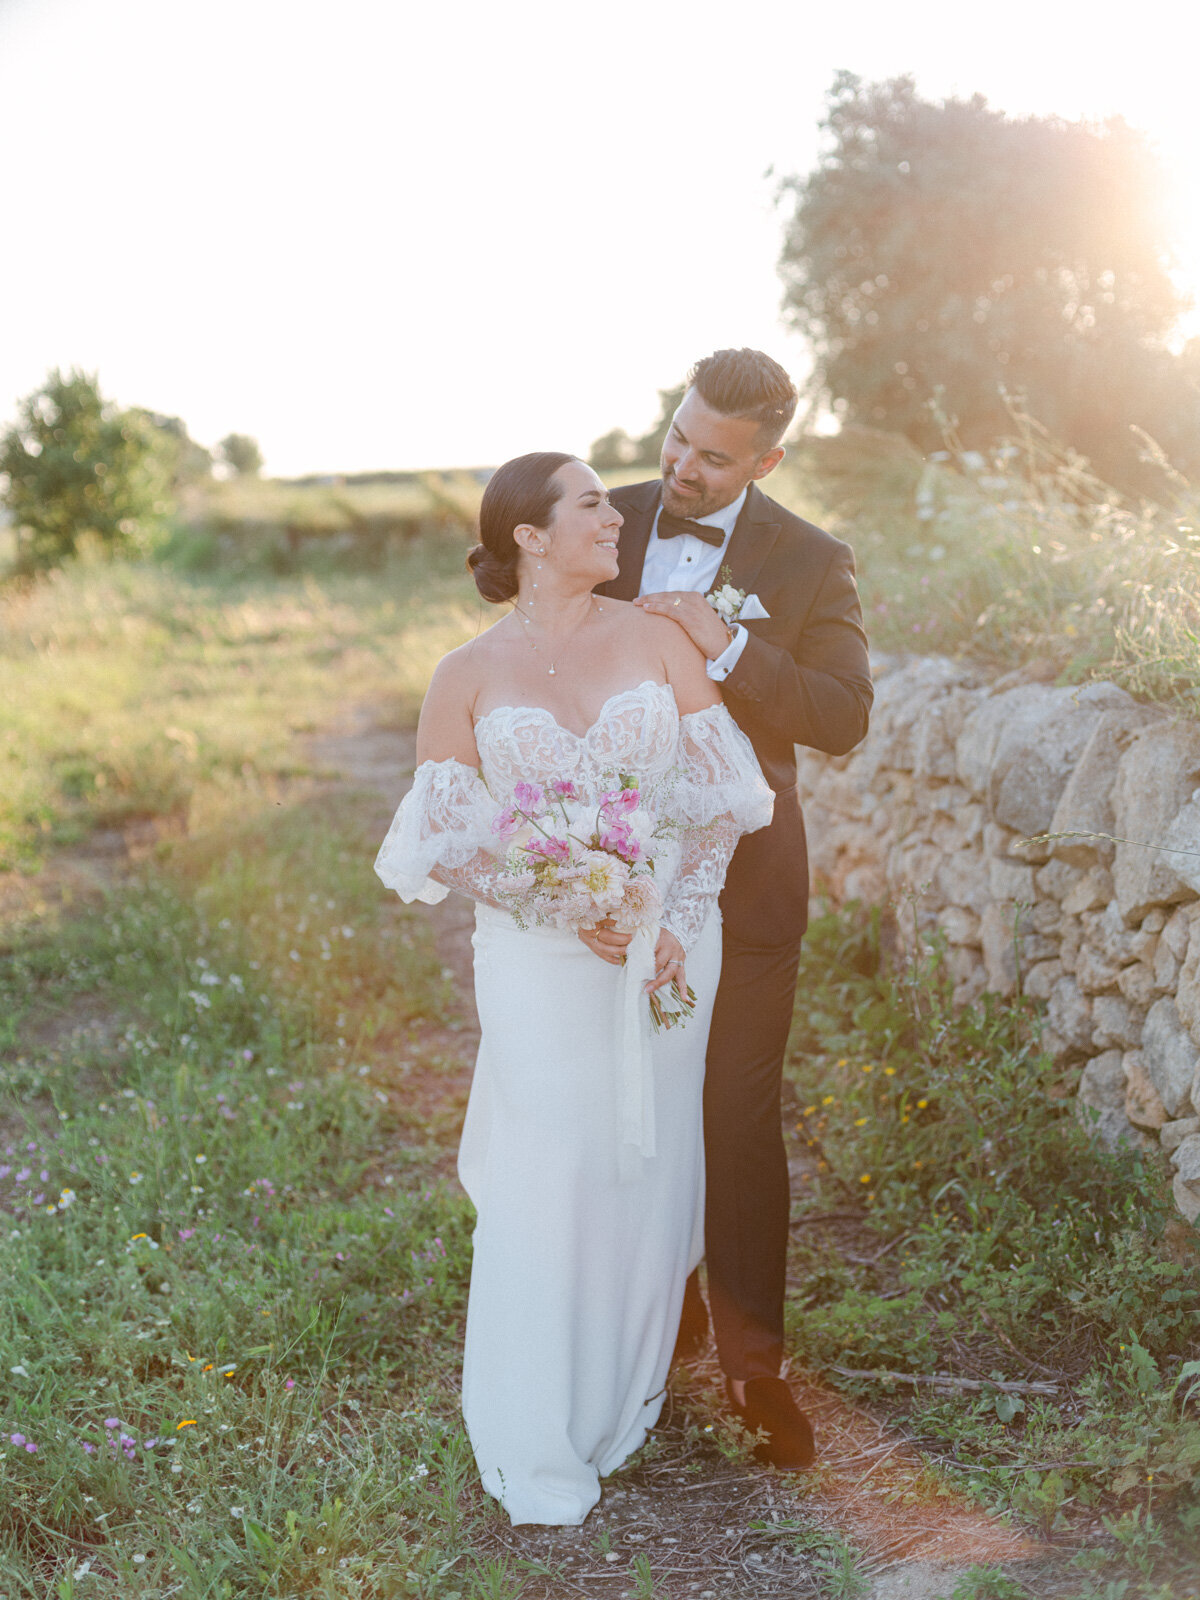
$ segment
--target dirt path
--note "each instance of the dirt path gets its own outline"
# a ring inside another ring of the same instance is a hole
[[[821,1457],[809,1475],[781,1475],[755,1465],[721,1414],[721,1376],[712,1356],[673,1376],[668,1409],[651,1442],[631,1466],[608,1481],[602,1502],[582,1529],[509,1528],[501,1517],[488,1522],[494,1548],[521,1558],[529,1573],[522,1600],[602,1600],[636,1594],[660,1600],[779,1600],[849,1594],[839,1540],[861,1551],[872,1586],[862,1600],[932,1600],[950,1596],[967,1566],[1002,1563],[1035,1575],[1049,1553],[934,1480],[920,1454],[901,1432],[807,1375],[791,1373],[798,1397],[814,1419]],[[441,960],[458,996],[460,1016],[451,1026],[425,1024],[396,1067],[394,1086],[408,1104],[414,1125],[436,1129],[443,1175],[450,1176],[478,1040],[471,971],[473,911],[453,894],[429,911]],[[93,900],[152,850],[166,824],[145,823],[122,833],[94,835],[83,848],[57,854],[37,876],[0,878],[0,923],[20,922]],[[377,726],[370,707],[352,707],[307,746],[321,786],[375,796],[379,838],[412,779],[414,736]],[[79,1030],[103,1033],[110,1020],[101,1013],[81,1011],[47,1021],[42,1047],[61,1048]]]
[[[720,1373],[711,1357],[676,1378],[671,1411],[636,1465],[616,1477],[584,1529],[495,1528],[495,1543],[547,1574],[531,1577],[524,1594],[531,1600],[628,1595],[641,1557],[656,1595],[761,1600],[836,1592],[836,1546],[803,1548],[795,1526],[822,1528],[863,1552],[873,1582],[868,1600],[929,1600],[949,1595],[969,1565],[1038,1563],[1048,1552],[932,1479],[927,1464],[905,1436],[814,1379],[793,1373],[798,1398],[813,1417],[821,1453],[817,1468],[805,1477],[775,1474],[738,1452],[720,1414]],[[327,779],[379,795],[380,836],[412,778],[414,754],[413,735],[377,728],[368,707],[354,707],[309,747]],[[471,907],[453,894],[430,912],[442,961],[454,976],[463,1014],[462,1030],[436,1041],[443,1063],[433,1081],[406,1080],[408,1092],[463,1103],[478,1036],[471,981]],[[446,1072],[447,1053],[459,1068]]]

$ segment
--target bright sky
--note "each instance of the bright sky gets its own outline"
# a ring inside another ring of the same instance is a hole
[[[999,8],[964,7],[959,0],[871,0],[824,8],[788,0],[574,3],[570,0],[321,0],[0,0],[0,120],[6,237],[0,248],[0,426],[54,365],[95,370],[112,398],[182,416],[194,437],[210,445],[231,429],[257,436],[272,474],[487,463],[533,448],[581,450],[615,424],[641,432],[657,412],[656,390],[678,383],[692,360],[723,344],[757,344],[802,375],[804,346],[779,323],[776,263],[781,227],[766,169],[805,172],[815,161],[824,96],[838,67],[875,80],[911,71],[926,98],[982,93],[1000,110],[1098,118],[1118,112],[1156,139],[1174,186],[1181,282],[1200,289],[1200,145],[1194,123],[1195,61],[1180,0],[1145,0],[1116,27],[1088,8],[1014,0]]]

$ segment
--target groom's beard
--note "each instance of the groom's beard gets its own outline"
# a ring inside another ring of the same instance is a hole
[[[664,474],[662,481],[662,505],[669,514],[692,520],[697,520],[721,510],[733,502],[746,486],[740,484],[732,493],[727,490],[716,493],[681,493],[676,489],[674,475]]]

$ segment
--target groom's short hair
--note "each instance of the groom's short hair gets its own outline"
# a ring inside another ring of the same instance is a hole
[[[708,406],[724,415],[755,420],[759,425],[757,444],[765,451],[778,445],[793,418],[798,400],[798,392],[785,370],[764,352],[749,348],[719,350],[699,361],[688,374],[688,386],[695,388]]]

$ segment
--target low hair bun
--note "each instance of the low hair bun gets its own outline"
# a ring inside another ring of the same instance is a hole
[[[484,490],[479,517],[480,542],[469,551],[466,561],[481,596],[493,604],[513,600],[519,592],[519,563],[521,551],[514,538],[514,530],[523,523],[543,530],[549,525],[563,487],[554,479],[558,469],[578,458],[561,452],[535,452],[508,461],[493,473]]]
[[[519,591],[515,560],[507,561],[489,551],[484,544],[476,544],[468,553],[466,560],[478,590],[482,598],[492,603],[501,603],[513,599]]]

